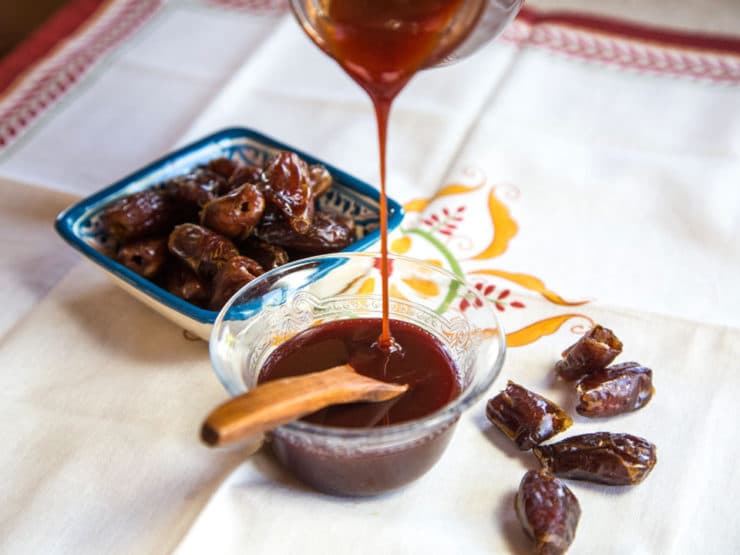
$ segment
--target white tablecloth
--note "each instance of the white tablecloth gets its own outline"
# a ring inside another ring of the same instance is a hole
[[[512,496],[525,469],[538,466],[531,456],[518,453],[485,420],[483,400],[463,417],[449,450],[431,473],[399,492],[368,500],[336,499],[308,491],[282,472],[266,452],[247,459],[244,448],[210,452],[196,440],[200,420],[225,394],[209,366],[206,344],[185,339],[183,332],[115,287],[52,234],[52,219],[60,209],[173,148],[223,126],[250,126],[326,159],[370,182],[378,181],[374,122],[368,102],[353,83],[305,39],[294,22],[267,2],[243,2],[253,9],[231,9],[222,2],[169,2],[0,153],[0,225],[3,260],[0,282],[5,307],[0,319],[0,434],[6,447],[0,458],[4,504],[0,508],[1,553],[343,553],[349,545],[356,553],[525,553],[528,545],[511,508]],[[636,359],[654,369],[657,395],[643,411],[601,422],[578,418],[566,435],[605,429],[639,434],[657,443],[659,463],[652,475],[637,488],[612,488],[569,482],[584,511],[571,553],[731,553],[740,550],[734,498],[740,488],[736,398],[740,395],[737,361],[740,356],[740,189],[740,55],[689,49],[684,60],[673,58],[676,49],[560,24],[521,22],[502,40],[461,64],[421,74],[395,103],[390,132],[389,178],[391,194],[405,203],[409,214],[394,242],[395,251],[442,261],[454,256],[472,281],[495,285],[494,301],[503,290],[501,317],[512,347],[491,396],[511,378],[573,409],[573,395],[548,374],[555,358],[592,321],[613,327],[625,344],[624,360]],[[446,236],[424,221],[465,206],[458,230]],[[625,45],[624,60],[596,61],[597,54]],[[702,64],[722,70],[699,78],[691,71]],[[442,247],[421,241],[415,230],[431,233]]]

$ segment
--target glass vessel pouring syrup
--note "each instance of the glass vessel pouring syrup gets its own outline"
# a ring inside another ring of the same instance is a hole
[[[473,52],[500,33],[519,10],[523,0],[290,0],[291,8],[305,32],[323,51],[331,57],[368,93],[375,109],[379,141],[381,198],[380,207],[383,322],[378,344],[382,348],[390,351],[396,347],[391,336],[388,318],[389,309],[387,247],[387,218],[385,186],[387,125],[392,101],[419,70],[453,62]]]

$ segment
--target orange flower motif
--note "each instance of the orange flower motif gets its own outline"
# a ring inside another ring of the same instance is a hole
[[[477,174],[480,179],[475,185],[452,184],[444,187],[433,197],[426,199],[415,199],[405,204],[408,214],[419,213],[416,222],[401,228],[401,236],[392,242],[392,252],[423,258],[445,267],[463,279],[474,276],[479,279],[473,285],[500,313],[514,308],[524,313],[527,305],[515,296],[515,290],[490,281],[491,279],[504,280],[519,288],[537,293],[554,306],[573,306],[585,304],[589,301],[569,301],[546,287],[544,281],[532,275],[492,268],[480,267],[480,263],[499,257],[507,251],[513,239],[519,233],[519,227],[504,199],[519,194],[515,188],[491,187],[485,192],[485,220],[490,221],[491,238],[483,247],[479,243],[480,238],[485,237],[486,231],[477,221],[473,226],[465,224],[465,220],[479,213],[485,180],[481,174]],[[591,319],[581,314],[569,313],[538,320],[506,335],[509,346],[522,346],[554,333],[569,320],[580,317],[591,323]],[[443,313],[452,302],[456,302],[459,310],[464,311],[472,306],[482,306],[484,302],[480,296],[460,297],[453,288],[446,292],[440,292],[419,281],[410,282],[405,284],[421,295],[444,297],[437,310]],[[429,255],[430,249],[440,254],[439,259]],[[474,230],[475,236],[466,235],[466,230]]]

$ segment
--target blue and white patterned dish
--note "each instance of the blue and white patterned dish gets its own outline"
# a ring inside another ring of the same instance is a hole
[[[107,273],[115,282],[137,298],[179,325],[203,339],[207,339],[218,312],[201,308],[179,298],[152,282],[140,276],[104,254],[107,238],[100,228],[100,215],[106,207],[119,198],[153,187],[177,175],[183,174],[197,166],[217,157],[226,157],[253,165],[262,166],[267,158],[279,150],[289,150],[295,152],[310,163],[320,163],[326,166],[334,178],[332,188],[318,200],[321,210],[351,216],[355,222],[356,240],[341,252],[365,250],[379,240],[379,192],[372,186],[349,175],[325,162],[250,129],[230,128],[215,133],[168,155],[68,208],[57,217],[55,228],[63,239]],[[389,231],[399,226],[403,217],[402,207],[394,200],[388,199],[389,212],[388,225]]]

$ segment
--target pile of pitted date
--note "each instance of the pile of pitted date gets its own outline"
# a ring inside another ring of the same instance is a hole
[[[149,189],[121,198],[103,211],[100,220],[107,239],[103,252],[136,273],[196,306],[217,310],[241,287],[264,272],[293,260],[343,249],[354,240],[354,224],[348,216],[321,211],[315,201],[332,187],[333,179],[327,168],[319,164],[309,165],[295,153],[282,151],[270,158],[263,167],[248,166],[226,158],[219,158]]]
[[[578,435],[547,445],[540,444],[571,426],[573,421],[558,405],[510,381],[505,389],[487,403],[487,417],[523,451],[532,450],[543,468],[528,471],[522,479],[515,501],[515,510],[525,532],[535,542],[537,554],[555,555],[565,553],[573,541],[581,510],[577,498],[558,477],[622,486],[639,484],[651,471],[657,462],[655,445],[642,438],[622,433],[601,432]],[[562,379],[571,382],[577,380],[575,388],[580,400],[575,409],[580,415],[591,418],[608,417],[636,410],[646,405],[653,396],[652,371],[634,361],[608,366],[622,351],[622,344],[610,329],[597,325],[562,353],[562,359],[555,365],[555,373]]]

